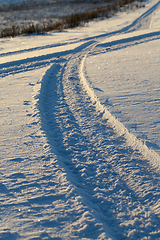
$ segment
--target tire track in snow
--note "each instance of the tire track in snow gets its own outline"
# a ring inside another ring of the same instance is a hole
[[[34,157],[26,157],[31,149],[28,147],[25,153],[19,152],[22,153],[21,158],[14,158],[3,161],[1,169],[3,173],[0,186],[1,190],[1,214],[2,218],[0,238],[7,239],[30,238],[49,239],[53,238],[72,239],[78,238],[83,239],[106,239],[103,228],[109,236],[115,235],[116,239],[124,239],[126,235],[130,239],[134,238],[137,239],[151,233],[151,239],[158,239],[159,237],[157,230],[158,218],[154,213],[158,213],[159,209],[158,200],[158,187],[159,175],[149,170],[145,179],[147,165],[144,169],[138,153],[126,148],[124,139],[118,138],[100,112],[97,114],[95,106],[90,100],[80,84],[79,83],[79,70],[80,62],[77,55],[73,50],[73,58],[61,69],[66,60],[61,58],[62,62],[55,60],[57,54],[50,54],[38,57],[28,58],[15,61],[0,66],[2,77],[15,74],[37,68],[43,67],[51,63],[57,63],[58,74],[54,72],[55,69],[51,68],[50,74],[50,82],[46,83],[48,88],[51,92],[45,92],[43,96],[42,102],[45,103],[41,112],[41,118],[49,140],[58,157],[58,162],[55,156],[48,155],[49,150],[43,151],[43,139],[41,145],[38,139],[42,136],[40,126],[35,126],[34,130],[28,132],[30,138],[35,139],[27,143],[26,136],[28,135],[23,135],[22,143],[30,144],[35,150],[32,149]],[[28,125],[30,129],[35,124],[39,122],[38,117],[33,116],[37,114],[37,108],[32,117],[35,121]],[[127,154],[132,156],[130,165],[129,166],[126,158]],[[149,199],[152,199],[154,206],[153,212],[147,207],[152,204]],[[143,186],[146,192],[142,192],[141,183],[142,179],[147,184]],[[153,173],[153,189],[151,192],[151,181],[148,181]],[[58,163],[60,163],[64,166],[63,170],[58,168]],[[132,167],[132,160],[136,161],[136,167]],[[72,183],[71,185],[66,178],[67,173]],[[136,179],[138,183],[134,189],[134,184]],[[74,90],[70,84],[73,80]],[[79,54],[79,58],[83,58],[83,54]],[[143,178],[138,176],[144,173]],[[27,101],[24,101],[24,105],[27,105]],[[36,150],[39,150],[38,157]],[[83,202],[80,196],[83,195]],[[107,36],[106,34],[98,38]],[[56,80],[53,85],[53,80]],[[89,45],[92,43],[85,43]],[[126,183],[127,178],[128,186]]]
[[[57,155],[58,162],[62,168],[64,168],[66,173],[69,180],[71,180],[71,184],[75,186],[74,181],[76,182],[79,187],[77,187],[80,191],[80,196],[83,189],[81,189],[80,179],[78,175],[73,181],[73,177],[70,179],[71,173],[70,175],[71,170],[74,173],[73,176],[78,172],[74,165],[72,165],[72,160],[74,161],[71,155],[72,150],[70,147],[66,147],[64,140],[66,133],[63,128],[64,128],[63,123],[66,123],[68,131],[71,133],[71,137],[73,141],[72,143],[72,147],[76,148],[80,147],[82,151],[86,148],[82,141],[80,139],[80,129],[77,128],[78,126],[75,121],[74,117],[68,108],[67,104],[64,100],[65,97],[63,93],[62,86],[62,77],[66,63],[60,60],[59,63],[54,64],[47,72],[42,81],[42,86],[40,94],[39,103],[39,107],[41,115],[42,122],[42,126],[45,131],[49,141],[52,147],[52,151]],[[86,227],[84,227],[88,229],[88,237],[84,230],[84,234],[83,237],[81,236],[81,230],[77,229],[80,233],[79,237],[81,238],[86,237],[87,239],[93,236],[93,239],[97,239],[97,232],[100,232],[103,236],[99,236],[98,240],[99,239],[108,239],[104,234],[102,229],[97,229],[101,227],[99,219],[97,224],[94,227],[93,224],[89,224],[89,221],[93,222],[95,221],[93,211],[91,207],[83,201],[82,203],[88,206],[90,212],[88,215],[88,222],[84,219]],[[73,136],[70,130],[71,130],[69,126],[69,122],[75,126],[76,124],[76,131]],[[105,235],[108,236],[112,235],[109,228]],[[93,220],[89,219],[89,215],[91,218],[93,213]],[[74,143],[77,141],[77,144]]]
[[[50,76],[51,79],[48,88],[52,89],[51,94],[44,95],[47,99],[47,109],[44,117],[46,133],[53,148],[57,155],[60,162],[66,170],[69,179],[76,187],[79,193],[83,198],[85,203],[93,210],[96,218],[103,223],[104,229],[110,229],[116,239],[122,239],[126,237],[130,239],[135,239],[145,237],[151,235],[152,239],[156,239],[159,233],[157,227],[159,223],[158,210],[157,208],[160,195],[156,193],[160,190],[158,181],[159,177],[145,160],[141,153],[127,146],[125,136],[116,134],[108,119],[103,118],[103,114],[101,111],[97,112],[96,105],[91,100],[81,84],[80,85],[79,70],[81,60],[86,53],[86,49],[84,52],[75,54],[66,64],[65,68],[58,73],[54,80],[52,78],[53,71]]]
[[[115,158],[111,165],[115,167],[115,173],[119,176],[120,180],[124,174],[125,176],[123,179],[124,183],[127,183],[127,185],[135,194],[139,201],[143,202],[143,206],[145,210],[145,201],[147,204],[146,209],[150,209],[143,211],[152,211],[153,215],[155,214],[155,219],[158,215],[160,210],[153,211],[154,207],[159,206],[159,194],[156,193],[160,190],[158,182],[154,187],[153,183],[155,178],[159,179],[159,174],[154,173],[154,169],[150,170],[150,166],[145,162],[145,158],[141,154],[139,151],[137,158],[134,159],[134,154],[137,154],[136,147],[132,153],[126,151],[131,148],[129,146],[129,149],[126,145],[125,135],[117,133],[115,137],[117,138],[116,141],[118,145],[116,151],[118,151],[119,155],[115,154],[115,148],[109,156]],[[100,116],[100,124],[97,124],[97,117],[96,115],[96,121],[93,117],[88,118],[87,116],[85,120],[83,116],[83,121],[80,120],[80,122],[86,122],[85,129],[87,124],[87,138],[91,133],[91,129],[94,137],[95,145],[97,145],[98,138],[100,143],[105,140],[104,136],[101,132],[99,126],[101,124],[101,114],[103,115],[102,118],[106,119],[110,126],[110,118],[106,117],[101,108],[100,104],[95,101],[94,105],[97,111],[98,109]],[[133,173],[137,165],[137,161],[143,161],[139,166],[139,172],[138,176],[134,175],[133,178]],[[104,159],[108,159],[107,151],[110,144],[109,139],[107,139],[106,149],[104,150]],[[95,121],[93,131],[90,125],[92,127],[94,119]],[[98,144],[98,148],[101,153],[101,145]],[[72,92],[69,98],[69,102],[74,93]],[[69,92],[69,89],[66,90],[66,96]],[[91,137],[90,141],[93,142],[93,137]],[[73,91],[73,84],[70,88]],[[74,112],[77,108],[76,103]],[[146,186],[149,189],[146,192]],[[64,84],[67,82],[65,78]],[[83,107],[83,115],[85,111]],[[77,120],[79,121],[79,114]],[[121,162],[119,166],[118,161]],[[124,154],[125,151],[128,154]],[[132,163],[136,160],[136,163]],[[148,178],[144,175],[148,175]],[[71,100],[73,106],[73,99],[72,101]],[[85,104],[80,103],[84,106]],[[138,178],[138,184],[137,181],[137,176]],[[119,167],[121,169],[119,172]],[[144,181],[144,176],[146,178]],[[145,165],[146,163],[146,167],[144,167]],[[156,197],[153,195],[157,195]],[[113,130],[114,133],[114,127]],[[78,90],[77,93],[78,95]],[[89,128],[89,133],[88,131]],[[114,146],[115,147],[115,143]]]
[[[18,50],[13,52],[4,53],[0,54],[0,57],[2,57],[2,63],[0,63],[0,73],[1,77],[5,77],[9,74],[25,71],[28,71],[35,68],[39,67],[43,67],[54,62],[54,59],[58,56],[64,56],[68,54],[71,54],[78,50],[80,46],[74,49],[72,48],[69,50],[63,52],[50,53],[46,54],[42,54],[36,57],[23,57],[18,60],[15,60],[3,63],[3,57],[14,55],[20,55],[24,53],[26,54],[27,53],[38,52],[42,50],[46,50],[51,49],[51,52],[54,47],[58,47],[66,45],[68,43],[55,43],[57,44],[53,44],[42,46],[22,50]],[[81,45],[87,44],[91,41],[99,41],[100,39],[104,39],[107,37],[109,37],[125,33],[132,32],[136,30],[139,30],[141,25],[147,21],[148,25],[144,28],[148,28],[152,23],[152,17],[153,13],[157,11],[157,10],[160,6],[160,1],[159,1],[155,4],[148,10],[132,23],[122,29],[112,32],[107,33],[92,37],[89,37],[82,39],[70,42],[70,44],[73,44],[81,42],[85,42],[85,43]],[[157,33],[150,33],[145,36],[145,34],[141,36],[138,37],[140,38],[144,38],[154,36],[158,36],[160,32],[155,32]],[[114,42],[113,42],[109,44],[114,44]],[[148,20],[149,17],[149,22]]]
[[[126,137],[122,134],[117,134],[112,125],[109,118],[105,114],[104,110],[95,97],[90,98],[84,87],[84,81],[81,85],[79,73],[82,77],[82,64],[85,58],[86,53],[94,46],[90,47],[76,53],[68,60],[64,66],[57,65],[58,73],[54,74],[54,68],[50,70],[48,77],[50,80],[45,87],[42,85],[40,100],[40,109],[43,126],[45,130],[53,150],[56,154],[60,163],[64,168],[67,173],[69,179],[83,198],[83,200],[93,212],[96,219],[101,222],[106,232],[118,239],[160,239],[159,224],[159,196],[160,188],[159,183],[160,177],[146,160],[145,156],[138,151],[138,147],[134,148],[126,144]],[[41,106],[46,103],[45,108]]]
[[[128,32],[135,31],[137,30],[150,28],[150,25],[152,21],[152,16],[154,12],[158,9],[160,5],[160,1],[159,1],[155,4],[148,10],[133,22],[129,27]]]
[[[5,100],[5,108],[13,104],[17,107],[12,109],[9,114],[5,110],[6,118],[2,115],[2,119],[8,120],[11,116],[15,121],[15,131],[8,133],[14,125],[3,126],[6,132],[1,132],[3,138],[7,144],[1,146],[1,159],[0,166],[1,170],[0,187],[0,239],[77,239],[75,238],[86,239],[90,238],[97,239],[106,239],[105,234],[101,223],[96,221],[92,213],[82,201],[82,197],[75,192],[75,187],[67,179],[67,175],[64,169],[60,168],[54,153],[50,151],[50,146],[47,142],[45,135],[41,128],[41,122],[38,110],[36,106],[38,99],[37,99],[40,87],[39,76],[45,72],[40,69],[36,72],[29,71],[25,80],[25,71],[21,74],[13,75],[3,81],[1,87],[4,83],[4,94],[12,103],[7,105]],[[13,92],[9,90],[11,84]],[[24,88],[18,86],[23,84]]]

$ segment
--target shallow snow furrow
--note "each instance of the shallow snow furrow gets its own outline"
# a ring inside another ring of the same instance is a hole
[[[42,86],[40,95],[39,106],[42,122],[42,126],[45,131],[49,141],[52,147],[52,150],[56,155],[58,159],[60,166],[64,168],[67,175],[67,177],[70,181],[70,172],[71,170],[74,174],[79,174],[79,172],[72,162],[74,160],[71,154],[73,150],[69,147],[74,147],[78,154],[81,155],[80,151],[79,153],[80,148],[82,152],[86,152],[87,149],[81,139],[81,134],[77,123],[76,127],[77,131],[72,133],[71,125],[74,125],[74,131],[76,122],[74,117],[72,113],[68,110],[68,105],[64,99],[64,95],[62,89],[62,85],[61,81],[63,74],[63,69],[65,66],[65,64],[60,62],[59,64],[54,64],[48,71],[44,77],[42,81]],[[82,239],[86,237],[86,239],[91,238],[91,229],[95,229],[93,238],[96,239],[99,237],[101,239],[106,239],[104,231],[101,222],[96,220],[91,208],[83,201],[82,203],[84,207],[86,204],[86,213],[85,210],[83,214],[87,216],[82,216],[83,220],[79,227],[77,224],[78,220],[78,216],[81,216],[81,210],[76,217],[77,223],[75,220],[75,230],[72,232],[76,235],[73,237],[79,237]],[[72,146],[67,147],[66,144],[67,140],[67,136],[64,130],[64,124],[72,139]],[[76,185],[83,189],[81,184],[81,180],[78,175],[77,176]],[[71,194],[69,189],[67,194],[66,192],[66,196]],[[60,179],[60,184],[64,185],[63,184],[63,180]],[[87,228],[88,230],[88,237],[87,234]],[[90,220],[91,224],[88,224]],[[85,220],[88,218],[88,221]]]
[[[71,41],[76,42],[84,42],[73,50],[73,45],[69,50],[42,54],[39,50],[53,49],[56,45],[44,46],[0,55],[2,61],[0,67],[2,94],[1,98],[4,106],[1,111],[2,117],[7,124],[2,121],[1,168],[1,176],[0,185],[1,199],[0,204],[1,210],[0,238],[5,239],[102,239],[136,239],[160,239],[159,223],[160,209],[160,176],[149,164],[141,153],[126,144],[126,137],[122,134],[118,135],[107,117],[104,117],[103,107],[90,97],[80,79],[80,70],[81,62],[90,49],[92,55],[97,40],[138,29],[143,22],[143,29],[151,25],[151,14],[160,6],[159,1],[155,6],[130,25],[120,30],[113,32]],[[111,51],[136,44],[137,37],[128,38],[97,45],[94,53],[105,51]],[[141,35],[141,41],[148,41],[159,38],[159,31],[145,35]],[[38,77],[44,72],[39,70],[51,64],[53,64],[45,74],[41,82]],[[37,57],[31,54],[23,58],[22,54],[37,52]],[[111,50],[107,48],[109,44],[113,45]],[[39,91],[40,83],[42,83],[40,95]],[[18,124],[14,123],[18,118]],[[35,95],[30,94],[33,90]],[[144,24],[147,19],[148,23]]]
[[[45,60],[41,59],[39,60],[33,59],[33,61],[28,60],[24,59],[22,62],[22,60],[13,62],[13,64],[10,63],[0,64],[0,76],[1,78],[5,78],[6,76],[23,72],[28,71],[34,70],[40,68],[48,66],[54,59],[55,62],[55,57],[53,57],[53,58]]]
[[[131,24],[129,29],[128,30],[129,32],[132,31],[143,29],[149,28],[152,20],[152,14],[158,9],[160,5],[160,1],[159,1],[148,10],[137,19]]]
[[[68,42],[63,42],[65,43],[59,43],[44,45],[36,47],[33,48],[33,47],[25,49],[18,50],[14,51],[10,52],[12,51],[2,53],[1,52],[0,57],[4,57],[14,55],[25,53],[29,53],[32,52],[32,53],[36,51],[45,50],[52,49],[56,47],[59,47],[64,46],[68,44]],[[73,42],[74,44],[74,41]]]
[[[137,154],[136,151],[129,153],[124,139],[117,136],[116,135],[117,140],[113,141],[114,148],[114,152],[112,149],[111,156],[115,158],[113,162],[112,163],[112,167],[115,166],[115,168],[119,172],[117,172],[120,176],[118,166],[122,169],[123,173],[127,175],[126,176],[122,178],[133,191],[134,189],[134,191],[140,202],[143,202],[147,209],[150,207],[149,211],[153,206],[157,204],[157,201],[159,201],[159,194],[155,199],[155,195],[160,189],[159,183],[154,186],[154,192],[153,189],[153,185],[154,180],[151,178],[158,177],[159,180],[159,174],[154,173],[154,170],[150,170],[150,166],[146,163],[145,162],[140,162],[144,160],[140,153]],[[96,140],[96,149],[98,146],[97,142],[99,142],[101,146],[101,140],[98,139],[104,139],[103,135],[100,137],[101,132],[97,123],[97,118],[95,124],[96,128],[94,129],[93,127],[93,135],[97,135],[96,137],[94,136],[94,140]],[[135,174],[137,175],[138,179],[133,178],[132,173],[130,175],[130,167],[132,171],[134,169],[134,161],[136,161],[136,164],[139,164],[139,172]],[[88,127],[92,126],[94,118],[86,116],[86,119],[83,119],[83,121],[87,119],[86,126],[88,122]],[[143,189],[146,189],[146,182],[148,186],[148,190],[147,195],[143,194]],[[81,109],[85,110],[84,109],[85,104],[83,102],[83,108]],[[89,128],[89,135],[91,132],[91,128]],[[148,202],[151,204],[147,205],[144,203]],[[130,180],[131,178],[131,182],[133,181],[133,186],[132,183],[130,184]],[[66,94],[70,91],[67,89]],[[88,119],[93,119],[89,122]],[[147,165],[144,168],[144,163]],[[71,88],[69,89],[73,89],[73,84]],[[93,137],[91,134],[91,139],[93,139]],[[86,111],[86,112],[88,116],[88,111]],[[130,161],[128,161],[128,158],[130,158]],[[133,156],[137,155],[137,157]],[[154,212],[154,214],[158,213]],[[154,222],[154,218],[153,216],[153,220]],[[73,92],[72,95],[74,95]],[[73,107],[73,102],[72,105]]]
[[[4,140],[4,148],[1,144],[1,158],[0,165],[1,169],[0,190],[1,199],[0,204],[0,216],[1,220],[0,229],[0,238],[3,239],[52,239],[57,238],[66,239],[91,239],[92,233],[96,239],[106,239],[105,234],[101,223],[96,221],[90,209],[84,204],[81,196],[77,194],[74,187],[67,179],[66,172],[58,164],[55,154],[51,151],[46,139],[45,134],[41,128],[41,124],[37,103],[39,95],[40,81],[39,77],[46,69],[35,69],[36,73],[30,69],[26,73],[25,68],[25,64],[22,66],[23,72],[21,73],[14,71],[7,77],[1,80],[2,93],[1,98],[7,98],[8,101],[2,102],[3,108],[7,109],[4,121],[6,125],[1,125],[3,130],[1,133]],[[63,57],[59,62],[63,65]],[[13,124],[7,124],[8,122]]]
[[[125,236],[131,239],[143,238],[149,236],[152,232],[152,239],[157,239],[157,227],[158,221],[157,210],[153,210],[156,204],[159,199],[159,195],[156,195],[160,188],[159,184],[152,179],[159,178],[140,153],[127,146],[125,138],[116,134],[107,119],[102,118],[103,114],[96,111],[96,107],[90,99],[80,83],[79,72],[80,59],[83,57],[83,52],[72,57],[64,67],[63,72],[60,66],[56,66],[60,69],[58,73],[55,77],[53,69],[50,73],[50,79],[47,85],[48,90],[45,88],[46,93],[44,101],[46,102],[45,116],[42,117],[45,129],[49,140],[52,146],[57,153],[58,158],[68,174],[68,178],[77,188],[84,201],[94,212],[95,218],[103,223],[104,229],[109,227],[117,239],[123,239]],[[145,188],[146,192],[142,192]]]
[[[158,40],[160,39],[160,32],[158,31],[159,32],[146,33],[142,35],[138,35],[138,33],[136,36],[128,37],[125,38],[112,41],[109,41],[105,43],[100,43],[96,45],[96,47],[93,52],[90,53],[94,55],[95,55],[99,53],[105,53],[109,51],[116,51],[125,48],[134,46],[139,44],[146,43],[151,41]]]

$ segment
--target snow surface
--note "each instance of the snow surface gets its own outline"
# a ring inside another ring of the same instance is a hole
[[[92,22],[86,27],[39,35],[22,36],[15,38],[0,39],[0,111],[1,115],[0,122],[1,133],[0,138],[0,170],[1,175],[0,180],[0,239],[111,239],[115,240],[126,239],[160,239],[160,165],[159,96],[160,86],[159,82],[160,42],[160,1],[153,0],[147,3],[147,7],[130,12],[123,12],[112,18],[101,21]]]

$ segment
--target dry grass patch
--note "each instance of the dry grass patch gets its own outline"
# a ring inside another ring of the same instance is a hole
[[[36,24],[32,22],[19,25],[15,25],[15,24],[10,27],[7,27],[2,30],[1,29],[0,36],[1,38],[10,36],[13,37],[23,34],[42,33],[51,31],[60,30],[67,28],[73,28],[82,25],[87,22],[96,18],[109,17],[115,14],[118,10],[122,8],[124,10],[128,8],[133,8],[133,4],[132,6],[131,3],[135,2],[135,7],[144,7],[145,5],[140,2],[136,2],[133,0],[121,0],[113,4],[110,3],[110,0],[106,0],[106,3],[107,2],[105,7],[98,7],[92,10],[87,11],[66,16],[56,22],[51,19],[46,21],[47,22],[40,23],[36,23]]]

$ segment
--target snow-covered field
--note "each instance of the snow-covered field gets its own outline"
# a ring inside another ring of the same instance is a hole
[[[114,4],[115,0],[108,0],[107,2],[104,0],[85,0],[87,1],[79,0],[4,0],[0,1],[0,37],[2,31],[7,31],[13,27],[23,29],[21,28],[27,27],[32,24],[35,26],[44,27],[42,26],[54,25],[55,22],[61,22],[65,20],[65,16],[70,16],[71,14],[75,14],[84,12],[89,11],[100,11],[100,8],[106,9],[109,4]],[[143,4],[139,2],[139,6],[144,5],[144,2]],[[129,6],[135,7],[134,3]]]
[[[34,2],[37,3],[35,2],[40,2],[45,1],[43,0],[0,0],[0,5],[4,6],[2,5],[13,4],[25,3],[29,3],[32,2],[30,3]],[[47,2],[55,2],[58,0],[45,0]],[[67,0],[63,0],[65,1]]]
[[[1,131],[0,140],[0,206],[0,239],[7,239],[111,239],[115,240],[128,239],[160,239],[160,112],[159,108],[160,96],[160,1],[152,0],[143,8],[134,11],[120,13],[112,18],[101,21],[93,21],[86,27],[65,30],[61,32],[52,32],[41,35],[22,36],[15,38],[0,39],[0,127]]]

